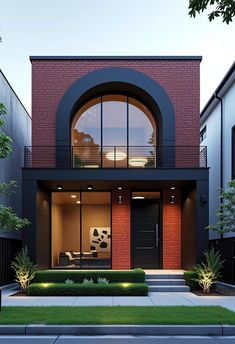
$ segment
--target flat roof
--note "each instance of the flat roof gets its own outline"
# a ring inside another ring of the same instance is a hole
[[[37,60],[197,60],[201,61],[202,60],[202,56],[30,56],[30,61]]]

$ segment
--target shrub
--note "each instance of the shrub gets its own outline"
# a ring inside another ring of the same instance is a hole
[[[96,284],[92,284],[75,283],[70,285],[63,283],[32,283],[29,287],[29,295],[34,296],[145,296],[148,292],[148,288],[147,284],[143,283],[122,283]]]
[[[65,280],[65,284],[73,284],[74,282],[74,281],[68,278],[68,279]]]
[[[92,278],[96,284],[100,277],[108,279],[110,283],[126,282],[135,283],[143,283],[145,280],[145,272],[141,269],[136,269],[134,270],[108,270],[90,271],[68,270],[42,270],[37,272],[33,282],[39,283],[42,282],[46,282],[50,281],[59,283],[63,283],[67,278],[72,279],[76,283],[82,283],[85,278],[88,279]]]
[[[26,246],[14,257],[16,258],[12,261],[11,266],[15,272],[15,276],[16,276],[15,280],[20,284],[22,294],[23,293],[27,293],[28,288],[29,284],[33,279],[37,270],[37,266],[31,261],[29,256],[27,247]]]
[[[85,278],[82,283],[86,285],[93,285],[94,283],[93,279],[92,278],[88,279]]]
[[[99,277],[97,280],[98,283],[101,284],[108,284],[109,282],[110,281],[105,278]]]
[[[198,282],[196,282],[197,274],[196,272],[192,270],[193,271],[188,271],[184,272],[184,277],[186,281],[186,285],[189,286],[190,290],[192,291],[198,289]]]

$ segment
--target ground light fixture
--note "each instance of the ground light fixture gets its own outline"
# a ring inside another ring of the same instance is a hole
[[[134,196],[131,198],[135,200],[136,199],[145,199],[145,197],[143,196]]]
[[[72,198],[77,198],[77,196],[73,194],[74,195],[69,196]]]
[[[122,186],[118,186],[118,190],[122,190]]]
[[[176,196],[172,195],[170,197],[170,204],[174,204],[175,202],[175,197]]]
[[[75,204],[80,204],[82,202],[79,200],[75,202],[77,203]]]
[[[169,189],[174,190],[177,188],[175,186],[170,186],[172,187]]]

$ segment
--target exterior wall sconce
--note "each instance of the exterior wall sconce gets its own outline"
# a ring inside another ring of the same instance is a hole
[[[119,195],[118,198],[118,204],[122,204],[123,202],[122,195]]]
[[[172,195],[170,197],[170,204],[174,204],[175,202],[175,197],[176,196]]]
[[[200,202],[202,206],[206,204],[207,202],[207,195],[203,194],[202,196],[201,194],[200,201]]]

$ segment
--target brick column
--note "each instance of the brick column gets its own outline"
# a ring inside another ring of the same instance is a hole
[[[181,269],[181,208],[180,191],[176,190],[163,190],[163,269]],[[175,194],[175,203],[173,204],[170,203],[170,196]]]
[[[113,190],[112,193],[112,269],[130,269],[131,263],[131,233],[130,218],[131,214],[130,199],[130,190]],[[123,203],[118,205],[118,195],[122,195]]]

